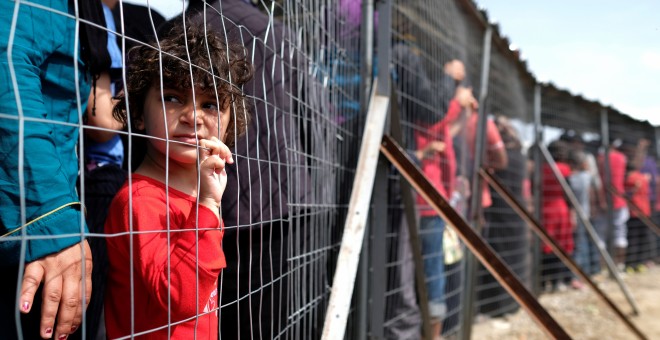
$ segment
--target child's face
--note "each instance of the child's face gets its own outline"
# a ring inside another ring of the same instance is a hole
[[[164,88],[161,96],[159,83],[151,86],[146,96],[143,111],[143,118],[137,127],[146,130],[147,135],[170,140],[169,159],[184,164],[196,164],[197,152],[195,145],[199,144],[199,140],[215,137],[223,141],[230,116],[230,111],[229,107],[223,110],[218,105],[215,94],[211,92],[204,92],[200,89],[195,89],[194,102],[192,89]],[[166,142],[155,139],[149,139],[149,151],[151,155],[162,158],[166,157]]]

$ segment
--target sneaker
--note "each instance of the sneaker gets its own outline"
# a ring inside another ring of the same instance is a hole
[[[648,267],[644,264],[640,264],[635,268],[637,272],[642,273],[644,273],[648,271]]]

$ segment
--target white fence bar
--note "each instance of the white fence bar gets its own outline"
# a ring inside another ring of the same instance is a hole
[[[362,142],[345,225],[328,307],[326,315],[322,338],[323,340],[343,339],[359,261],[375,177],[379,154],[379,150],[389,106],[389,97],[376,95],[376,85],[372,90]]]

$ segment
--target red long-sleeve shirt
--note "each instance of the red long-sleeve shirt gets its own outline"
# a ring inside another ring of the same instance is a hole
[[[619,193],[625,193],[625,181],[627,158],[622,152],[613,149],[609,151],[609,160],[611,184]],[[619,209],[627,206],[627,204],[624,198],[614,194],[612,197],[613,209]],[[604,177],[605,174],[604,167],[604,154],[600,154],[598,158],[598,162],[600,174]],[[604,178],[602,183],[606,183]]]
[[[625,185],[626,192],[631,194],[631,200],[641,211],[647,217],[651,215],[651,210],[649,194],[650,193],[649,182],[649,178],[644,174],[636,170],[630,172],[626,178]],[[637,218],[641,217],[636,209],[630,208],[630,216]]]
[[[542,217],[543,225],[548,233],[567,253],[572,254],[574,249],[573,229],[570,216],[570,210],[566,201],[563,190],[559,181],[555,176],[549,164],[542,164],[542,181],[541,186],[543,206],[542,207]],[[564,178],[570,176],[571,170],[568,164],[561,162],[556,162],[557,167]],[[544,243],[543,248],[543,252],[548,254],[552,252],[550,245]]]
[[[421,169],[426,177],[433,185],[436,190],[447,199],[451,196],[454,186],[456,171],[456,160],[453,145],[453,141],[449,131],[451,123],[458,119],[462,109],[458,101],[454,99],[450,102],[448,110],[445,117],[423,131],[415,131],[415,137],[416,145],[418,150],[424,149],[427,145],[434,141],[441,141],[445,143],[445,151],[440,154],[436,154],[428,158],[421,161]],[[420,209],[420,214],[425,217],[432,216],[437,216],[437,214],[422,197],[421,195],[417,195],[417,202]]]
[[[170,335],[172,339],[192,339],[195,333],[198,339],[217,339],[218,322],[217,311],[217,280],[220,272],[226,265],[221,246],[222,234],[221,223],[214,213],[203,205],[197,207],[195,198],[169,187],[169,207],[166,200],[166,188],[164,184],[145,176],[133,174],[132,189],[125,184],[112,202],[105,226],[110,266],[105,301],[105,317],[108,337],[113,338],[148,331],[141,339],[162,339],[168,336],[168,324],[173,324]],[[133,237],[132,254],[129,234],[131,215]],[[131,309],[131,291],[134,298],[132,314]],[[129,202],[129,193],[132,193],[132,208]],[[133,265],[133,276],[131,280],[131,261]],[[131,318],[135,320],[131,331]],[[168,234],[168,215],[170,233]]]

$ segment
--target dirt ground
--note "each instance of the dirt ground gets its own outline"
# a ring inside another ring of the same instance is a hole
[[[587,287],[580,291],[570,289],[563,292],[548,293],[541,295],[540,302],[573,339],[635,339],[636,337],[608,305]],[[623,278],[639,309],[639,316],[630,316],[632,310],[624,295],[615,281],[604,277],[596,280],[601,288],[649,339],[660,339],[660,266],[656,266],[643,273],[626,274]],[[524,340],[549,338],[529,316],[525,310],[521,309],[515,313],[499,318],[490,319],[475,325],[472,332],[472,339],[517,339]]]

